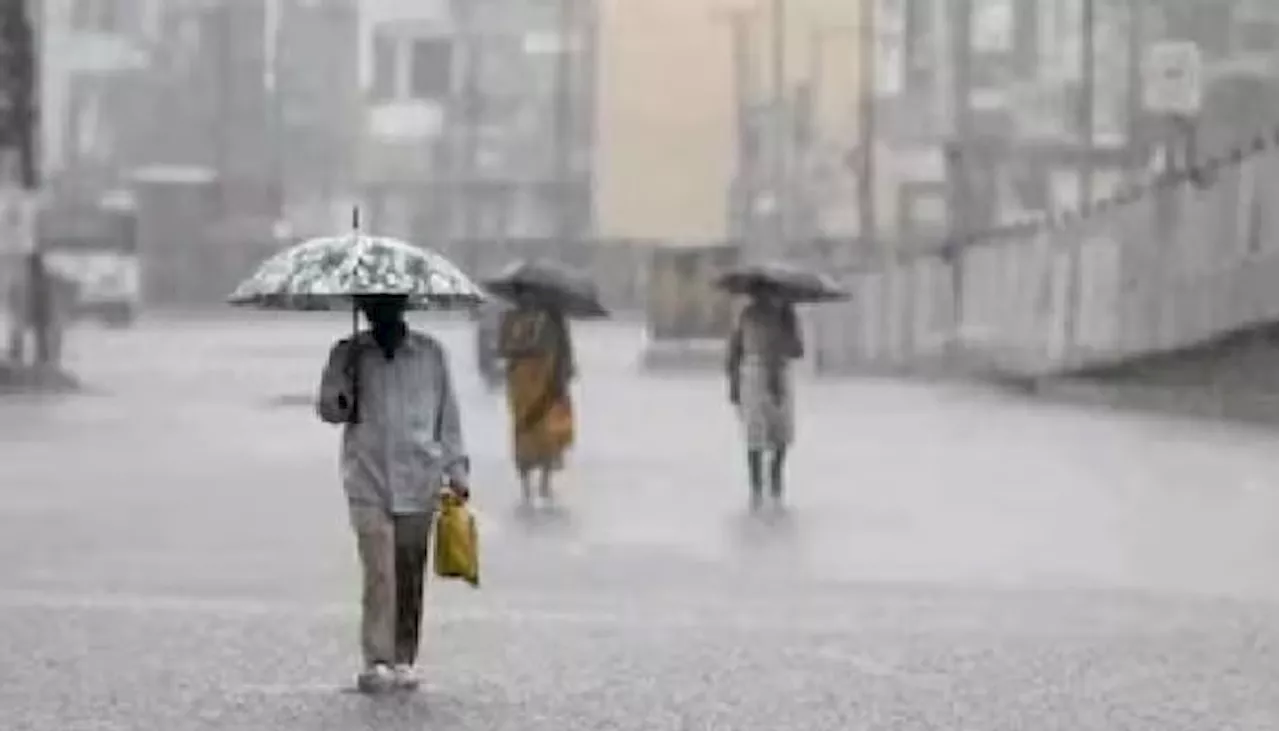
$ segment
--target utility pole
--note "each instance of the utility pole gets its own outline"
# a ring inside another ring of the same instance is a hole
[[[232,208],[231,186],[239,183],[232,167],[232,127],[238,119],[232,112],[234,87],[233,83],[235,50],[232,9],[229,2],[212,6],[201,6],[199,12],[204,14],[204,22],[209,22],[210,17],[217,25],[216,38],[217,44],[215,70],[217,78],[216,104],[213,122],[215,165],[218,177],[217,192],[220,220],[226,220],[230,215]]]
[[[808,48],[809,54],[807,76],[809,87],[815,99],[820,99],[826,82],[825,75],[826,45],[830,39],[832,29],[823,27],[816,27],[811,29],[809,33]]]
[[[1096,24],[1094,0],[1081,0],[1080,34],[1080,50],[1081,96],[1078,108],[1078,132],[1080,137],[1078,191],[1077,209],[1084,213],[1093,203],[1093,172],[1095,97],[1095,62],[1094,33]],[[1068,251],[1068,273],[1066,307],[1064,326],[1064,338],[1067,348],[1074,348],[1078,327],[1078,315],[1080,295],[1080,246],[1083,241],[1075,241]]]
[[[477,238],[477,216],[474,187],[478,177],[477,155],[479,140],[481,107],[480,80],[479,66],[481,62],[480,35],[476,26],[476,11],[470,2],[455,3],[461,23],[462,70],[461,109],[461,130],[457,141],[459,150],[454,156],[453,177],[453,196],[456,209],[453,219],[459,223],[458,238],[466,245]]]
[[[972,0],[948,0],[949,52],[952,77],[951,101],[952,123],[952,138],[946,153],[948,186],[949,240],[947,251],[951,266],[953,307],[953,349],[961,345],[964,319],[964,249],[973,227],[972,207],[973,203],[969,156],[973,153],[972,96]]]
[[[876,21],[876,0],[860,0],[859,39],[859,145],[862,153],[859,162],[858,208],[859,214],[859,228],[863,245],[880,249],[876,216],[876,178],[877,174],[875,148],[877,136],[876,123],[876,74],[877,38]]]
[[[29,192],[35,191],[39,185],[37,129],[38,125],[38,73],[37,40],[33,25],[33,11],[30,0],[7,0],[0,9],[0,83],[3,87],[0,91],[0,152],[6,157],[4,174],[15,179],[0,181],[5,184],[12,183]]]
[[[6,198],[7,237],[22,239],[18,241],[0,241],[0,247],[11,247],[23,256],[24,268],[18,276],[23,283],[20,311],[15,312],[10,337],[10,357],[20,365],[25,358],[24,347],[28,328],[35,333],[35,367],[43,368],[56,363],[53,289],[34,230],[35,196],[40,184],[38,164],[38,39],[34,28],[37,7],[24,0],[10,0],[0,7],[0,176],[0,191]],[[7,300],[10,291],[3,292]]]
[[[594,112],[598,107],[599,72],[601,55],[600,10],[600,0],[581,0],[576,25],[579,41],[577,48],[577,84],[576,107],[579,111],[577,133],[577,148],[583,151],[587,164],[577,172],[576,178],[581,194],[577,222],[580,231],[592,232],[596,230],[596,213],[593,193],[596,185],[595,154],[598,147],[598,129]]]
[[[271,190],[274,226],[279,226],[285,219],[286,186],[285,181],[287,142],[283,133],[283,105],[282,92],[284,87],[281,76],[280,54],[285,15],[284,0],[267,0],[264,10],[264,85],[267,93],[268,131],[271,146]]]
[[[1096,79],[1094,42],[1096,21],[1095,14],[1095,0],[1081,0],[1081,36],[1080,40],[1081,56],[1081,97],[1078,109],[1081,158],[1079,180],[1079,205],[1082,209],[1092,204],[1093,196],[1093,162],[1095,118]]]
[[[718,17],[728,24],[730,32],[730,46],[733,83],[733,99],[736,139],[734,181],[730,188],[729,205],[730,216],[729,227],[731,237],[736,238],[744,248],[750,249],[754,245],[753,206],[756,190],[757,166],[755,156],[754,126],[750,110],[753,97],[750,36],[750,11],[744,7],[723,11]]]
[[[826,83],[826,46],[834,29],[826,28],[813,28],[809,34],[809,66],[807,74],[808,97],[800,100],[805,104],[806,144],[801,150],[804,155],[801,166],[806,183],[805,192],[805,231],[812,236],[821,237],[827,233],[824,207],[817,188],[823,181],[813,180],[815,153],[819,150],[824,138],[822,114]],[[797,135],[793,135],[793,139],[798,139],[801,130],[797,130]]]
[[[949,213],[952,238],[958,241],[969,235],[972,227],[972,195],[969,157],[973,152],[972,93],[972,30],[973,0],[949,0],[947,6],[949,11],[948,24],[950,31],[949,44],[952,88],[951,93],[952,135],[947,153],[950,163],[948,167],[950,198]]]
[[[556,69],[555,73],[554,130],[553,134],[556,199],[556,236],[562,242],[576,237],[575,213],[576,199],[573,183],[573,168],[572,164],[574,135],[573,60],[571,56],[575,49],[573,27],[575,15],[573,11],[573,0],[559,0],[557,18],[557,41],[554,45]]]
[[[1128,148],[1132,157],[1129,166],[1129,176],[1132,183],[1146,159],[1139,152],[1145,148],[1145,137],[1143,127],[1143,82],[1142,73],[1143,51],[1146,32],[1146,15],[1144,7],[1145,0],[1128,0],[1127,75],[1126,87],[1127,97],[1126,103]]]
[[[859,43],[863,42],[862,26],[853,24],[821,26],[810,29],[808,77],[811,91],[814,130],[821,136],[822,122],[821,116],[822,100],[826,98],[827,79],[826,72],[829,44],[836,39],[852,40]],[[859,163],[857,175],[861,175],[862,171]],[[857,200],[853,202],[857,211]],[[848,252],[851,256],[855,252]]]
[[[771,11],[771,35],[772,127],[772,189],[775,208],[775,225],[776,239],[773,243],[776,254],[785,254],[790,246],[790,211],[793,194],[791,187],[790,155],[791,141],[787,95],[786,61],[787,45],[787,17],[784,0],[772,0]]]

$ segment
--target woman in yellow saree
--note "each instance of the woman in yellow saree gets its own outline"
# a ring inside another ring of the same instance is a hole
[[[547,503],[553,500],[551,481],[552,473],[562,468],[565,453],[574,441],[574,421],[569,385],[575,374],[570,334],[563,312],[546,305],[526,302],[505,313],[500,326],[499,345],[501,355],[506,361],[508,407],[512,418],[514,456],[521,483],[523,505],[529,508],[533,504],[532,475],[538,473],[538,496]]]

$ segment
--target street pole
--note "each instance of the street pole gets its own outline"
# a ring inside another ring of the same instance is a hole
[[[821,99],[826,80],[825,75],[826,45],[830,37],[830,29],[816,26],[809,31],[809,54],[807,76],[811,93],[815,100]]]
[[[749,106],[751,102],[751,72],[749,15],[740,9],[730,16],[734,85],[734,103],[737,128],[737,171],[739,180],[738,193],[734,208],[737,219],[737,234],[747,241],[754,239],[753,213],[752,209],[757,173],[753,150],[748,139],[751,133],[749,114]]]
[[[1127,75],[1126,85],[1127,99],[1127,131],[1129,156],[1128,177],[1130,182],[1135,182],[1145,159],[1138,153],[1145,148],[1142,99],[1143,87],[1142,71],[1143,47],[1145,38],[1146,16],[1144,5],[1145,0],[1128,0]]]
[[[1095,62],[1094,31],[1096,23],[1094,0],[1082,0],[1080,50],[1081,96],[1078,108],[1078,129],[1080,137],[1080,159],[1077,208],[1082,214],[1087,212],[1093,203],[1093,172],[1095,97]],[[1068,265],[1067,295],[1064,328],[1064,343],[1069,352],[1075,348],[1078,325],[1078,313],[1080,302],[1080,248],[1083,241],[1081,236],[1072,243],[1067,253]]]
[[[801,164],[802,176],[810,179],[814,156],[823,138],[822,112],[826,81],[825,67],[827,43],[834,29],[822,28],[810,29],[809,40],[809,53],[807,115],[808,132],[807,147],[801,151],[805,156]],[[818,237],[825,235],[827,222],[813,181],[809,179],[809,185],[805,190],[806,232]]]
[[[952,140],[947,155],[949,225],[950,231],[947,252],[951,267],[953,319],[952,345],[953,355],[957,355],[963,342],[964,304],[964,247],[972,228],[972,195],[968,156],[972,153],[973,139],[971,98],[972,94],[972,0],[948,0],[950,34],[949,45],[952,74]]]
[[[212,15],[218,26],[217,71],[218,75],[217,102],[214,123],[215,166],[218,178],[217,193],[220,220],[224,221],[230,216],[232,199],[229,190],[232,184],[231,153],[231,129],[235,120],[231,113],[232,101],[234,45],[232,9],[228,2],[211,7],[203,6],[197,11]]]
[[[0,172],[5,179],[0,182],[17,201],[10,203],[20,210],[7,213],[20,218],[18,235],[24,239],[16,247],[23,256],[25,270],[19,275],[26,284],[20,312],[14,312],[13,330],[10,334],[10,356],[22,364],[26,330],[33,329],[35,338],[35,366],[41,368],[54,364],[56,359],[53,290],[38,241],[34,234],[34,202],[40,183],[38,153],[39,85],[39,4],[24,0],[11,0],[0,7],[0,76],[3,113],[0,117]],[[0,245],[15,243],[5,240]]]
[[[39,3],[31,0],[9,0],[5,9],[4,28],[5,37],[0,40],[5,45],[4,62],[9,68],[0,70],[4,75],[7,88],[3,90],[8,108],[0,148],[16,157],[16,182],[24,190],[33,195],[39,186],[38,143],[37,136],[39,113],[39,39],[36,31]]]
[[[273,234],[277,232],[277,227],[285,221],[285,200],[286,141],[283,132],[282,88],[280,56],[280,47],[283,33],[284,15],[283,0],[267,0],[264,10],[265,85],[267,93],[268,133],[271,144],[271,189],[273,212]]]
[[[740,247],[749,251],[754,243],[752,206],[755,198],[756,164],[750,144],[751,122],[749,111],[752,96],[751,81],[750,12],[746,9],[738,8],[725,11],[720,17],[728,24],[730,32],[730,47],[733,82],[733,104],[736,133],[734,183],[730,188],[729,205],[730,214],[729,229],[731,238],[736,238]]]
[[[861,150],[858,193],[859,228],[864,247],[871,247],[880,254],[876,213],[876,159],[875,148],[877,136],[876,123],[876,57],[877,53],[876,0],[860,0],[859,41],[859,146]]]
[[[599,106],[600,63],[601,55],[600,0],[581,0],[577,15],[576,26],[578,41],[576,52],[578,74],[577,83],[576,108],[580,110],[578,118],[577,143],[587,160],[595,160],[598,147],[598,123],[593,112]],[[580,232],[595,233],[597,218],[594,196],[596,181],[596,166],[590,162],[578,171],[576,180],[582,194],[578,211],[577,225]]]
[[[559,0],[557,17],[558,37],[556,47],[556,62],[554,133],[554,175],[557,194],[556,235],[561,243],[575,237],[573,209],[574,203],[571,192],[573,113],[572,86],[572,65],[570,41],[572,34],[572,0]]]
[[[1095,14],[1095,0],[1082,0],[1081,15],[1081,98],[1078,110],[1079,116],[1079,128],[1082,154],[1079,179],[1079,205],[1082,209],[1091,205],[1093,198],[1093,187],[1094,167],[1093,163],[1095,116],[1096,79],[1094,38],[1096,21]]]
[[[33,193],[39,185],[37,130],[40,86],[37,79],[39,60],[36,14],[39,4],[28,0],[11,0],[0,6],[0,177],[0,184]]]
[[[477,178],[477,150],[479,142],[480,111],[479,66],[481,59],[475,13],[469,2],[458,3],[462,25],[463,69],[461,104],[461,133],[457,141],[460,149],[455,156],[453,194],[456,209],[455,218],[460,224],[458,236],[464,246],[471,244],[477,237],[477,220],[473,188]]]
[[[771,35],[772,127],[773,165],[772,178],[773,198],[775,205],[775,226],[776,238],[774,245],[776,254],[783,255],[788,251],[790,242],[790,208],[792,204],[792,194],[790,176],[790,150],[791,142],[787,94],[786,63],[787,18],[784,0],[772,0],[771,11]]]

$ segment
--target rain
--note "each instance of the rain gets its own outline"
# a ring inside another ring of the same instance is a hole
[[[1264,731],[1278,726],[1277,529],[1277,6],[1255,0],[0,0],[0,727],[17,731],[541,729]]]

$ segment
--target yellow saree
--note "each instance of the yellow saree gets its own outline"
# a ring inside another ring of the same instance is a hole
[[[568,331],[561,315],[543,310],[521,309],[505,312],[500,330],[500,349],[507,362],[507,393],[513,428],[514,452],[517,466],[521,471],[534,468],[558,469],[562,466],[564,453],[572,444],[574,436],[574,420],[569,391],[569,381],[573,373],[572,354]]]

